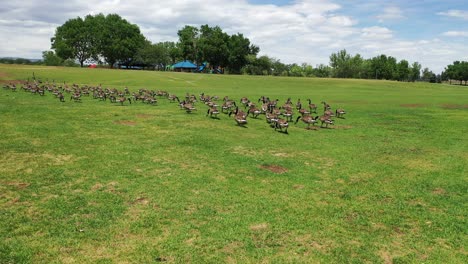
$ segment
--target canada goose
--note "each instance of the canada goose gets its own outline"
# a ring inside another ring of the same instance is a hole
[[[317,113],[317,105],[312,103],[311,100],[312,99],[307,99],[309,103],[309,106],[310,112]]]
[[[303,115],[305,116],[300,116],[296,119],[295,124],[297,124],[299,120],[301,120],[308,125],[306,129],[310,129],[310,127],[311,123],[314,127],[316,122],[317,124],[319,116],[313,117],[309,115]]]
[[[288,130],[289,124],[287,120],[283,119],[279,118],[281,119],[277,119],[274,123],[274,127],[275,131],[279,128],[282,133],[284,128],[285,129],[284,133],[288,134]]]
[[[301,108],[300,110],[299,108],[299,114],[302,116],[311,114],[309,113],[311,112],[305,109]]]
[[[176,100],[179,101],[179,98],[174,94],[172,94],[168,96],[168,100],[171,102],[175,102]]]
[[[245,112],[241,111],[240,112],[237,106],[236,109],[234,113],[234,118],[238,125],[243,126],[246,124],[247,124],[247,116]],[[232,110],[229,114],[229,118],[233,113]]]
[[[59,98],[60,102],[65,102],[64,95],[60,92],[58,92],[57,97]]]
[[[278,115],[273,113],[267,112],[265,113],[266,121],[266,122],[271,124],[272,123],[276,122],[277,118],[278,120]]]
[[[123,103],[128,100],[131,105],[131,98],[119,97],[119,101],[122,106],[123,106]]]
[[[216,108],[218,107],[212,106],[214,107],[210,107],[207,111],[207,115],[206,116],[210,115],[211,118],[217,118],[217,116],[219,113],[218,109]]]
[[[338,109],[334,112],[336,113],[336,117],[339,118],[344,118],[344,116],[342,115],[346,114],[345,110],[343,109]]]
[[[253,118],[257,118],[259,114],[261,114],[262,111],[259,109],[254,106],[256,105],[252,105],[251,107],[250,105],[249,111],[248,109],[247,115],[251,113]]]
[[[330,105],[323,101],[321,102],[324,106],[324,112],[331,109]]]
[[[333,125],[334,123],[332,119],[328,115],[324,115],[320,117],[321,125],[322,128],[325,123],[326,127],[327,129],[328,127],[328,125]]]
[[[228,101],[225,101],[221,107],[221,111],[224,113],[228,113],[233,107],[237,107],[237,106],[235,102],[231,100],[226,100]]]
[[[298,110],[302,109],[302,104],[300,100],[299,98],[296,104],[296,109]]]
[[[77,93],[73,93],[75,94],[72,94],[70,100],[74,100],[76,102],[81,102],[81,94]]]
[[[185,110],[187,113],[191,113],[193,111],[197,109],[193,106],[193,104],[191,103],[187,103],[185,100],[180,103],[180,105],[181,109]]]
[[[283,115],[286,119],[287,120],[292,121],[293,113],[292,108],[288,107],[280,114]]]

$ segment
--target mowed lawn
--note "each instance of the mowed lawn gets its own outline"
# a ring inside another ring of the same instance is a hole
[[[1,86],[13,80],[25,80],[34,76],[44,81],[115,88],[165,90],[182,98],[186,93],[228,96],[238,101],[245,96],[256,102],[262,95],[285,102],[289,96],[295,104],[298,98],[306,105],[309,97],[315,104],[325,100],[333,109],[344,108],[347,112],[344,119],[336,118],[330,129],[305,130],[305,123],[290,124],[288,134],[277,132],[268,126],[263,115],[256,119],[249,117],[246,127],[237,126],[233,118],[221,113],[218,120],[206,116],[207,107],[201,103],[196,104],[197,111],[190,115],[163,97],[153,106],[139,102],[123,106],[86,97],[79,103],[72,102],[68,93],[63,104],[50,93],[40,96],[22,91],[0,90],[0,263],[463,263],[467,262],[468,87],[421,83],[356,80],[244,76],[0,65]]]

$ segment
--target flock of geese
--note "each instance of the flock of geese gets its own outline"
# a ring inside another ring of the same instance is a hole
[[[47,92],[52,94],[61,102],[66,102],[65,95],[70,96],[70,101],[81,102],[82,96],[91,96],[95,99],[101,101],[105,101],[109,100],[111,103],[130,104],[139,102],[151,105],[156,105],[159,99],[164,98],[173,103],[177,103],[180,108],[188,113],[192,113],[197,110],[198,104],[204,104],[207,108],[206,115],[212,118],[219,119],[218,115],[222,113],[232,117],[239,126],[245,126],[248,122],[247,120],[249,116],[254,119],[258,119],[260,115],[265,115],[266,122],[274,129],[287,134],[290,122],[293,122],[293,116],[298,115],[294,123],[297,124],[300,120],[307,125],[306,129],[316,129],[316,124],[319,123],[321,128],[328,128],[329,125],[333,125],[335,121],[333,117],[344,119],[346,113],[344,109],[339,108],[332,112],[330,105],[324,101],[320,102],[323,107],[323,114],[318,114],[319,105],[312,103],[311,99],[307,99],[307,103],[303,105],[300,99],[294,104],[289,97],[282,105],[278,99],[272,100],[268,97],[262,96],[255,102],[246,97],[242,97],[237,103],[227,96],[221,99],[217,96],[211,96],[201,93],[198,97],[193,94],[186,93],[185,97],[181,99],[176,95],[160,90],[156,91],[145,89],[140,89],[136,92],[131,93],[127,86],[122,90],[111,88],[102,88],[102,86],[80,86],[76,84],[68,85],[37,81],[38,80],[30,81],[21,82],[19,89],[34,94],[44,96]],[[18,86],[14,83],[4,84],[3,88],[9,90],[16,91]]]

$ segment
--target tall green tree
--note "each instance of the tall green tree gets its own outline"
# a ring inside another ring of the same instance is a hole
[[[162,43],[153,44],[149,41],[145,41],[144,46],[139,49],[135,57],[135,63],[133,64],[138,64],[155,69],[156,67],[160,68],[164,68],[170,61],[168,50],[164,47]]]
[[[415,81],[420,79],[421,72],[421,68],[422,66],[418,62],[414,62],[411,66],[410,71],[410,80],[414,82]]]
[[[58,66],[62,65],[63,61],[63,59],[55,54],[54,51],[43,51],[42,55],[43,63],[48,66]]]
[[[181,55],[184,60],[190,60],[197,64],[200,55],[198,49],[199,29],[195,27],[186,25],[185,27],[178,31],[179,40],[178,45],[181,52]]]
[[[351,57],[349,53],[344,49],[330,55],[330,65],[333,69],[333,73],[334,77],[341,78],[347,78],[351,77],[350,64],[351,66]]]
[[[202,25],[200,29],[200,34],[198,42],[198,49],[200,53],[201,57],[199,58],[203,61],[206,61],[210,63],[210,65],[225,67],[227,65],[229,56],[228,49],[229,35],[223,32],[221,28],[218,26],[212,28],[207,25]]]
[[[397,80],[401,81],[405,81],[408,80],[410,71],[409,64],[409,62],[405,60],[401,60],[397,65]]]
[[[96,35],[90,20],[88,19],[83,20],[82,18],[78,17],[67,21],[56,29],[54,37],[50,39],[52,44],[51,46],[55,51],[57,56],[58,56],[64,60],[69,59],[75,59],[79,61],[81,67],[83,67],[84,61],[93,57],[96,57],[97,53],[96,46]]]
[[[110,14],[104,17],[101,13],[95,20],[98,24],[99,30],[99,48],[100,54],[110,66],[112,68],[115,63],[119,62],[125,65],[129,65],[134,59],[137,52],[145,43],[145,37],[141,34],[138,26],[130,23],[116,14]]]
[[[228,61],[228,69],[230,73],[240,74],[241,69],[249,63],[249,57],[256,57],[256,56],[260,50],[256,45],[251,44],[249,39],[243,36],[243,34],[238,33],[234,35],[231,35],[228,44],[228,54],[229,52]]]

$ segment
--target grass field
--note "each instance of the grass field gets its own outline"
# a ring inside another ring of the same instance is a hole
[[[85,97],[80,104],[68,100],[62,103],[51,94],[41,96],[19,91],[0,89],[0,263],[373,263],[467,263],[468,87],[379,81],[241,76],[0,65],[0,81],[24,80],[34,75],[43,80],[117,88],[165,90],[183,97],[186,93],[226,96],[236,99],[246,96],[256,101],[262,95],[280,99],[326,101],[334,108],[346,108],[346,119],[337,119],[331,129],[305,130],[305,124],[290,125],[289,134],[276,132],[266,124],[263,114],[258,120],[249,117],[246,128],[237,126],[233,119],[221,114],[218,120],[205,117],[207,107],[199,103],[196,112],[188,115],[175,104],[161,98],[156,106],[139,103],[122,106]]]

